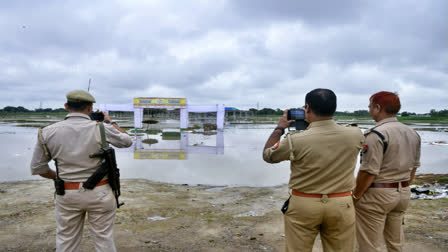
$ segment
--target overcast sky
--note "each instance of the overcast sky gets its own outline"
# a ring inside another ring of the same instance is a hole
[[[89,78],[93,79],[90,90],[100,104],[131,104],[134,97],[172,97],[187,98],[189,105],[222,104],[242,109],[267,107],[284,109],[303,105],[305,94],[316,87],[333,89],[338,98],[338,111],[352,111],[367,108],[369,96],[382,90],[398,92],[402,103],[402,111],[427,112],[431,109],[448,109],[448,0],[345,1],[203,0],[190,1],[176,0],[145,1],[141,0],[103,1],[14,0],[0,1],[0,107],[21,105],[31,109],[40,107],[62,108],[67,92],[74,89],[87,89]]]

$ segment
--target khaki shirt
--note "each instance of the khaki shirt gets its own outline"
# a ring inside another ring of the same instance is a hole
[[[289,184],[289,188],[294,189],[300,192],[308,193],[325,194],[346,192],[353,189],[355,184],[354,177],[354,171],[356,164],[358,154],[362,146],[364,139],[362,132],[358,127],[347,127],[336,124],[333,120],[325,120],[311,123],[307,129],[298,133],[289,134],[274,147],[266,149],[263,154],[264,160],[270,163],[276,163],[285,160],[291,160],[290,166],[291,172]]]
[[[100,165],[100,158],[90,158],[89,155],[99,151],[101,147],[101,139],[99,127],[97,122],[90,120],[89,116],[81,113],[71,113],[66,116],[65,120],[53,124],[42,129],[42,135],[45,143],[53,159],[57,159],[59,170],[59,176],[64,180],[68,182],[84,182]],[[49,160],[45,153],[39,138],[35,147],[31,164],[31,171],[33,175],[46,173],[50,171],[48,164]],[[132,145],[132,139],[129,135],[120,132],[111,125],[105,123],[105,133],[107,142],[117,147],[128,147]]]
[[[391,183],[403,181],[409,181],[411,172],[415,168],[420,167],[420,153],[421,143],[420,136],[412,129],[401,123],[394,117],[379,121],[373,129],[381,133],[385,138],[388,143],[388,147],[383,155],[383,142],[378,135],[369,131],[366,132],[366,139],[367,151],[363,150],[362,159],[360,170],[376,176],[374,183]]]

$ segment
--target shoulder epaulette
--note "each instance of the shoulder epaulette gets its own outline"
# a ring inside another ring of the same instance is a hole
[[[383,155],[386,151],[388,146],[388,141],[386,141],[384,135],[378,131],[373,128],[371,129],[366,131],[364,134],[366,136],[371,133],[373,133],[377,135],[381,140],[383,144]]]

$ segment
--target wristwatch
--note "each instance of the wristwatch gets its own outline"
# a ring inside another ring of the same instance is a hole
[[[105,120],[102,122],[109,124],[112,122],[109,120]]]
[[[280,129],[282,132],[282,136],[284,134],[285,130],[285,128],[278,126],[274,129],[274,131],[278,129]]]

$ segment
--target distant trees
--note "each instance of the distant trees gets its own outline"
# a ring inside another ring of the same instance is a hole
[[[250,108],[249,111],[250,112],[251,112],[258,115],[283,115],[283,113],[284,111],[278,108],[274,110],[275,109],[268,108],[264,108],[260,110],[258,110],[254,108]],[[298,109],[296,108],[290,108],[293,109]],[[239,111],[238,108],[237,111]]]
[[[416,116],[416,113],[404,111],[402,112],[401,113],[402,118],[403,117]]]
[[[21,106],[17,107],[9,106],[7,106],[2,109],[4,110],[2,111],[11,113],[24,112],[28,112],[29,110]]]
[[[336,111],[335,114],[337,116],[347,116],[364,117],[369,117],[370,115],[367,110],[357,110],[353,112],[343,111],[345,112]]]
[[[447,117],[448,115],[448,111],[447,109],[438,111],[434,109],[431,109],[430,112],[431,117]]]
[[[259,116],[260,115],[282,115],[283,113],[283,111],[279,109],[275,110],[270,108],[264,108],[258,111]]]
[[[353,112],[354,117],[355,116],[362,117],[370,116],[369,112],[366,110],[357,110]]]
[[[254,114],[261,115],[281,115],[283,114],[283,110],[277,109],[276,110],[269,108],[264,108],[260,110],[258,110],[254,108],[250,108],[249,111],[250,112]],[[355,110],[354,112],[344,111],[345,112],[337,111],[335,113],[336,116],[343,116],[364,117],[370,117],[368,110]],[[432,109],[429,114],[433,117],[448,117],[448,110],[442,110],[438,111],[434,109]],[[419,116],[414,112],[403,111],[400,116],[404,117]],[[238,108],[237,111],[239,111]]]
[[[53,108],[47,108],[41,109],[41,108],[33,110],[30,110],[22,106],[15,107],[13,106],[7,106],[2,109],[0,109],[0,112],[5,113],[14,113],[39,112],[48,112],[52,113],[57,112],[64,112],[67,111],[63,108],[51,109]]]
[[[0,113],[62,113],[67,111],[63,108],[58,108],[54,109],[50,108],[39,108],[32,110],[30,110],[22,106],[15,107],[13,106],[7,106],[2,109],[0,109]],[[157,117],[162,114],[163,115],[170,115],[174,116],[179,114],[179,109],[174,110],[160,109],[145,109],[145,116],[150,117]],[[250,114],[255,115],[278,116],[283,115],[283,110],[279,109],[265,108],[258,110],[254,108],[249,109]],[[343,111],[345,112],[336,111],[334,115],[339,116],[369,117],[370,116],[367,110],[357,110],[353,112]],[[435,109],[431,109],[429,113],[431,117],[448,117],[448,109],[438,111]],[[404,111],[400,113],[402,117],[419,116],[413,112]],[[247,111],[248,110],[242,110],[236,109],[235,112]],[[127,111],[122,113],[128,113]]]

